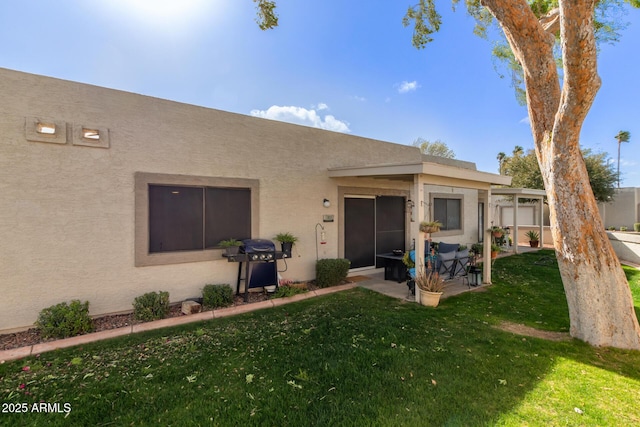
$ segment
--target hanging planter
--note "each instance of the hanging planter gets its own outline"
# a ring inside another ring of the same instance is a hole
[[[421,222],[419,228],[421,232],[426,233],[432,233],[439,232],[442,225],[443,224],[436,220],[437,221],[428,221],[430,222],[425,221]]]
[[[494,226],[488,229],[488,230],[492,235],[493,237],[497,238],[501,238],[504,234],[504,229],[501,229],[503,228],[496,226]]]

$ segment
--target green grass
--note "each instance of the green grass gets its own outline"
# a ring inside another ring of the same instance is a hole
[[[0,423],[7,425],[125,425],[406,426],[429,425],[465,426],[486,425],[512,426],[531,425],[640,425],[640,352],[593,348],[579,341],[554,342],[505,333],[494,326],[505,320],[552,331],[569,330],[566,302],[555,263],[535,265],[541,254],[531,253],[497,260],[494,269],[494,285],[488,291],[468,293],[445,300],[435,309],[403,302],[360,288],[248,314],[100,342],[78,348],[58,351],[0,365],[0,390],[2,404],[26,402],[70,403],[72,410],[66,417],[64,413],[1,414]],[[640,295],[640,271],[626,269],[637,306]]]

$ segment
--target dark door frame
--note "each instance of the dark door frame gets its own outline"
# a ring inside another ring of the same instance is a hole
[[[338,257],[345,258],[345,243],[344,239],[345,235],[344,223],[345,213],[345,197],[352,196],[395,196],[404,197],[405,201],[410,199],[410,189],[400,189],[364,187],[342,186],[338,186]],[[412,246],[410,232],[411,216],[409,211],[405,208],[405,245],[408,247]]]

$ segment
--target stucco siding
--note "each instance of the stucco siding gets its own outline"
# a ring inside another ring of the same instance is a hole
[[[0,205],[0,288],[3,294],[0,307],[0,331],[32,325],[40,309],[71,299],[89,300],[93,315],[130,309],[134,297],[150,291],[168,290],[172,301],[198,296],[203,285],[210,283],[236,283],[237,265],[224,260],[142,267],[135,267],[135,173],[140,172],[196,176],[259,179],[259,216],[256,237],[271,238],[278,232],[289,231],[300,238],[282,276],[300,280],[313,278],[316,254],[315,223],[322,223],[323,215],[333,214],[337,222],[325,224],[328,242],[320,248],[320,257],[338,257],[338,181],[327,176],[327,168],[349,165],[419,161],[420,155],[416,148],[241,115],[77,83],[0,69],[0,80],[3,94],[0,105],[0,187],[3,201]],[[25,129],[31,116],[64,122],[69,130],[66,145],[27,141]],[[108,129],[109,149],[73,145],[72,129],[75,124]],[[340,184],[408,189],[407,183],[390,181],[347,179]],[[330,209],[322,206],[324,197],[332,202]]]

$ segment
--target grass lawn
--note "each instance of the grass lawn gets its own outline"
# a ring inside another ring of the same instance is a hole
[[[504,332],[495,326],[506,320],[549,331],[568,331],[568,312],[555,262],[537,265],[542,253],[531,253],[496,260],[493,285],[485,292],[473,292],[449,298],[434,309],[400,301],[361,288],[238,316],[114,339],[0,365],[1,424],[14,425],[166,425],[363,426],[440,425],[455,426],[640,425],[640,352],[593,348],[576,340],[550,341]],[[637,306],[640,302],[640,270],[626,269]],[[59,409],[59,413],[13,413],[25,403],[29,411],[35,408]]]

